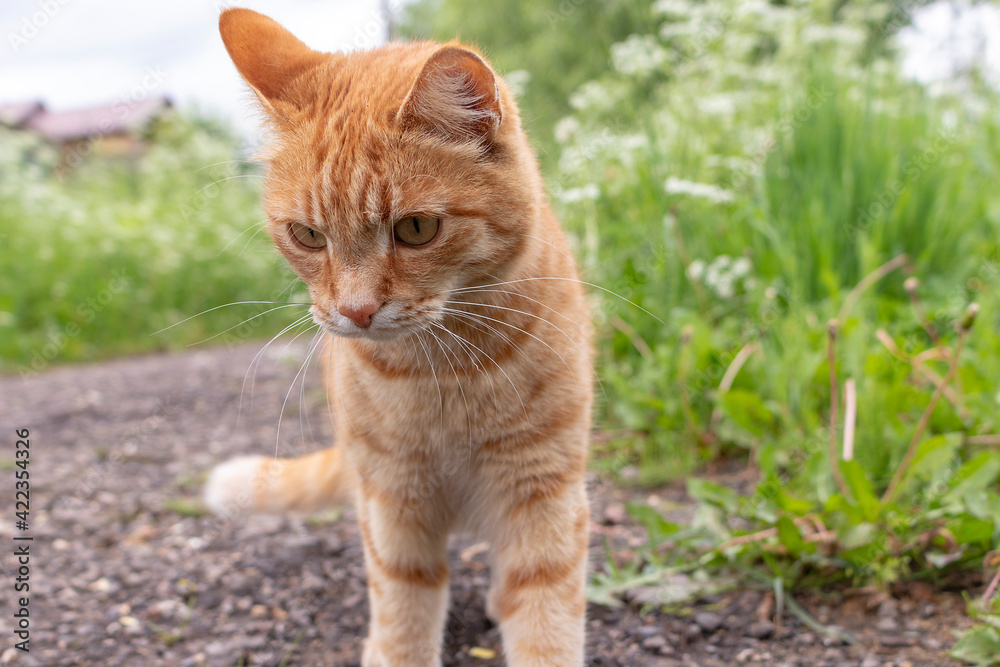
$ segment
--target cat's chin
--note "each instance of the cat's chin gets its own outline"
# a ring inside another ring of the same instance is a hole
[[[384,327],[364,329],[356,328],[353,329],[334,327],[326,325],[320,325],[329,333],[335,337],[367,340],[374,342],[388,342],[400,340],[417,332],[415,330],[404,327]]]

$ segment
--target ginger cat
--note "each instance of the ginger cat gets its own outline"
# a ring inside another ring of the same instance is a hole
[[[470,530],[491,543],[492,584],[486,608],[501,629],[506,662],[516,667],[583,664],[589,508],[584,483],[592,405],[590,331],[585,297],[559,224],[548,206],[535,158],[522,129],[512,93],[478,53],[455,43],[392,43],[371,51],[337,54],[314,52],[270,18],[246,9],[225,9],[220,18],[220,32],[231,59],[258,99],[273,134],[264,197],[272,239],[310,290],[313,320],[333,337],[326,377],[338,445],[295,460],[240,457],[213,469],[206,490],[207,503],[217,512],[311,510],[350,501],[356,507],[365,554],[371,612],[370,630],[361,661],[365,667],[439,665],[448,598],[447,538],[451,530]]]

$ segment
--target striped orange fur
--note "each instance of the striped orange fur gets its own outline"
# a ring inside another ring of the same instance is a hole
[[[371,51],[336,54],[314,52],[269,18],[245,9],[224,10],[219,31],[233,62],[258,99],[275,140],[264,156],[268,169],[264,199],[273,241],[308,287],[315,321],[331,335],[327,383],[337,445],[294,461],[247,457],[218,465],[206,486],[206,500],[218,512],[310,510],[350,502],[357,508],[369,580],[371,622],[362,660],[363,666],[439,665],[447,604],[447,537],[451,531],[470,530],[492,544],[492,584],[486,608],[500,625],[507,663],[516,667],[582,665],[589,510],[584,484],[591,410],[591,334],[585,297],[563,233],[548,205],[536,161],[524,134],[511,91],[475,50],[456,43],[392,43]]]

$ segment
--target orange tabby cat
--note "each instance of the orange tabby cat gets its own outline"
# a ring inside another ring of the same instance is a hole
[[[590,333],[585,299],[560,226],[548,206],[537,167],[508,88],[476,52],[458,44],[392,43],[372,51],[338,54],[314,52],[272,20],[246,9],[228,9],[221,14],[220,30],[231,59],[260,102],[276,140],[267,155],[265,205],[274,242],[309,288],[314,321],[333,336],[327,380],[338,446],[290,461],[247,456],[215,468],[205,489],[208,503],[218,512],[309,510],[351,501],[357,509],[369,581],[370,631],[361,662],[364,666],[439,665],[448,594],[447,537],[451,530],[472,530],[492,545],[492,585],[486,608],[500,626],[508,665],[582,665],[589,511],[584,484],[591,406]]]

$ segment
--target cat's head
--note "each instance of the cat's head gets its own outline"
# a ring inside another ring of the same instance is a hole
[[[516,262],[541,203],[537,169],[520,127],[511,93],[477,52],[457,44],[395,43],[370,51],[335,54],[314,52],[270,18],[246,9],[227,9],[220,17],[220,33],[233,62],[259,101],[275,140],[264,157],[268,167],[265,206],[273,241],[310,289],[315,320],[334,334],[388,340],[443,318],[443,306],[453,290],[500,277]]]

